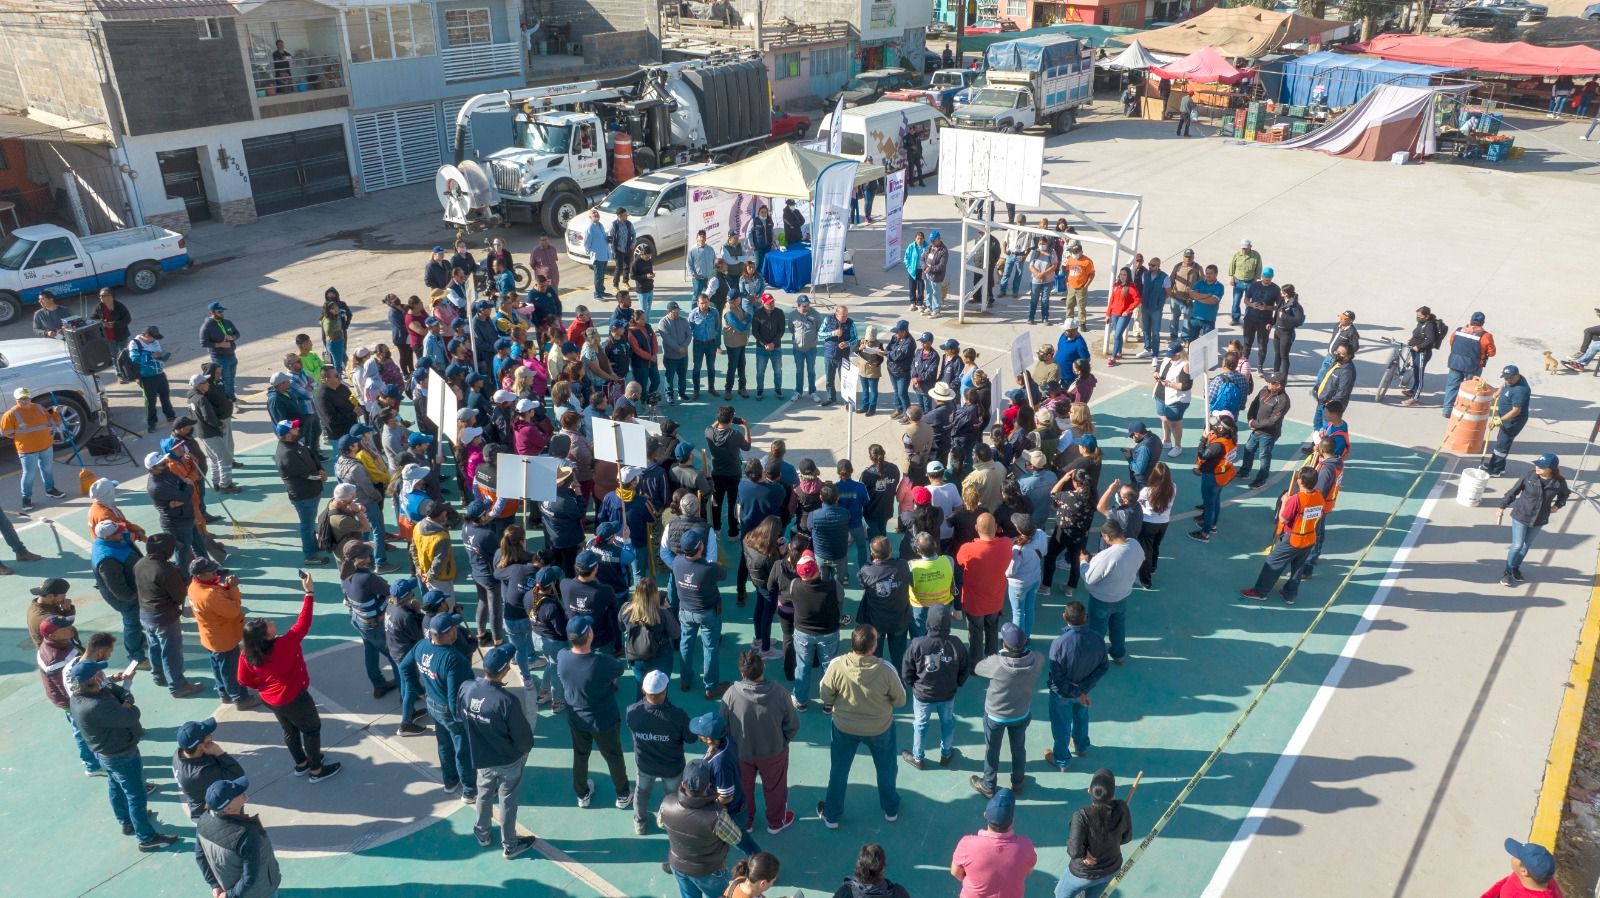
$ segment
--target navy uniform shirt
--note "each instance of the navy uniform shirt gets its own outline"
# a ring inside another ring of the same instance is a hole
[[[633,738],[635,760],[639,773],[659,777],[676,777],[681,775],[686,765],[684,746],[699,741],[689,730],[689,718],[686,712],[667,701],[656,706],[642,699],[627,708],[626,721]]]
[[[624,669],[623,663],[614,656],[596,651],[578,653],[562,648],[557,657],[557,672],[562,685],[570,723],[574,728],[589,732],[605,732],[621,724],[616,702],[616,681]]]

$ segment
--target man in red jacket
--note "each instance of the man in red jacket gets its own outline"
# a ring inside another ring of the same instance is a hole
[[[1562,898],[1562,892],[1555,879],[1555,860],[1547,849],[1537,844],[1520,842],[1509,837],[1504,844],[1506,850],[1511,857],[1511,874],[1492,885],[1480,898]]]

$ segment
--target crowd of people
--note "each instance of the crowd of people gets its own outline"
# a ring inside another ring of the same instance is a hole
[[[1132,354],[1149,361],[1153,426],[1131,420],[1121,462],[1106,459],[1107,423],[1095,421],[1093,357],[1084,333],[1094,269],[1079,245],[1040,239],[1008,247],[995,268],[1001,298],[1031,280],[1030,314],[1047,321],[1058,277],[1068,310],[1058,335],[1011,384],[993,382],[972,348],[901,321],[859,328],[846,305],[822,312],[804,295],[788,310],[715,257],[686,314],[676,300],[655,317],[652,284],[636,309],[620,269],[611,311],[563,308],[553,254],[534,255],[532,290],[518,293],[509,252],[497,243],[484,261],[436,247],[422,278],[429,298],[385,296],[389,342],[350,347],[351,307],[329,287],[316,334],[299,334],[268,382],[276,470],[295,512],[304,567],[334,566],[375,699],[397,692],[398,736],[434,734],[443,786],[477,808],[476,841],[490,847],[498,808],[502,855],[514,859],[535,845],[516,825],[519,786],[541,714],[564,719],[570,740],[573,800],[583,809],[594,803],[593,752],[605,762],[614,806],[668,835],[666,864],[684,896],[763,895],[778,879],[779,861],[755,841],[758,814],[772,836],[791,826],[789,749],[807,712],[828,715],[830,764],[815,819],[839,829],[853,760],[866,748],[886,822],[900,816],[899,774],[955,764],[956,696],[982,692],[983,757],[969,784],[986,799],[982,829],[955,844],[950,869],[965,895],[1019,895],[1037,859],[1030,839],[1013,829],[1015,801],[1029,789],[1027,737],[1038,693],[1048,696],[1049,770],[1086,767],[1093,690],[1127,660],[1128,597],[1154,588],[1165,534],[1184,501],[1194,501],[1196,543],[1218,532],[1226,488],[1265,489],[1290,408],[1290,351],[1306,311],[1246,240],[1227,268],[1240,337],[1228,341],[1215,371],[1190,371],[1189,342],[1213,329],[1228,288],[1188,250],[1169,275],[1155,258],[1118,271],[1107,307],[1111,366]],[[86,774],[107,776],[114,816],[145,851],[173,844],[148,818],[133,679],[140,669],[178,698],[204,690],[184,672],[184,613],[192,615],[221,703],[271,712],[298,774],[320,784],[342,768],[326,755],[301,643],[311,626],[316,584],[303,572],[301,610],[291,626],[246,614],[207,495],[238,492],[232,434],[238,329],[213,302],[199,332],[210,358],[189,380],[188,416],[171,408],[160,328],[148,326],[127,342],[153,430],[158,407],[173,429],[144,460],[160,530],[148,533],[127,519],[111,480],[90,489],[95,587],[121,618],[126,670],[108,672],[118,636],[78,637],[64,580],[39,585],[27,614],[47,695],[67,716]],[[1346,311],[1310,384],[1315,423],[1276,506],[1274,542],[1244,600],[1294,602],[1322,555],[1353,443],[1348,419],[1359,335]],[[865,463],[789,460],[782,439],[757,447],[740,407],[722,404],[704,433],[687,433],[659,407],[663,369],[666,403],[747,399],[744,348],[756,341],[755,398],[784,398],[780,354],[792,355],[796,395],[834,404],[845,359],[861,366],[857,413],[877,412],[879,378],[889,375],[898,440],[869,445]],[[216,721],[184,722],[172,766],[197,827],[197,865],[208,886],[228,895],[271,894],[280,874],[261,823],[245,813],[247,773],[215,740]],[[1096,897],[1118,871],[1134,825],[1111,770],[1097,769],[1071,828],[1056,898]],[[1546,455],[1507,497],[1516,542],[1506,575],[1519,581],[1528,543],[1567,496],[1556,458]],[[504,453],[558,459],[553,499],[536,503],[498,494],[496,458]],[[624,466],[595,457],[595,421],[655,420],[646,465]],[[897,895],[882,846],[866,844],[839,895]],[[1479,317],[1450,336],[1451,389],[1494,354]],[[913,307],[938,313],[943,286],[925,273],[940,239],[907,248]],[[1508,365],[1494,462],[1503,465],[1530,398]],[[1428,357],[1446,338],[1420,309],[1413,399]],[[23,396],[0,424],[22,446],[36,420]],[[755,637],[727,667],[725,629],[748,613]],[[429,418],[433,374],[455,397],[456,421]],[[1040,619],[1038,605],[1064,575],[1061,625]],[[1198,398],[1204,430],[1185,445],[1183,421]],[[1179,500],[1178,473],[1188,467],[1197,491]],[[902,751],[897,724],[910,704],[910,746]]]

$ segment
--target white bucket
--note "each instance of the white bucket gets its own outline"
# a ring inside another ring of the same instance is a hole
[[[1480,504],[1490,478],[1487,472],[1477,468],[1472,468],[1462,472],[1459,479],[1456,500],[1460,505],[1468,507],[1476,507]]]

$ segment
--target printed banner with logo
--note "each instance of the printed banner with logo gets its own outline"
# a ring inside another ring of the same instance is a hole
[[[748,240],[749,227],[760,206],[766,205],[775,218],[781,213],[782,203],[774,204],[771,198],[689,185],[688,210],[686,229],[686,246],[693,246],[697,231],[704,230],[707,235],[707,244],[719,248],[729,233],[738,234],[742,240]]]
[[[846,236],[848,228],[850,199],[858,166],[856,161],[843,161],[829,166],[824,170],[814,186],[813,205],[815,216],[812,226],[812,284],[817,285],[841,284],[843,280]]]
[[[902,221],[906,187],[906,171],[902,169],[886,175],[885,249],[884,270],[890,270],[901,264],[903,251]]]

